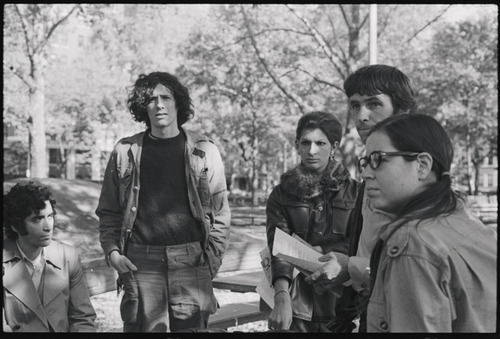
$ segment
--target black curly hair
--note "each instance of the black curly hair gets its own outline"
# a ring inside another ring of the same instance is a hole
[[[32,181],[17,183],[8,193],[4,195],[3,210],[4,223],[3,221],[5,235],[10,239],[17,239],[18,235],[26,235],[27,231],[25,226],[24,219],[32,213],[38,214],[40,210],[45,208],[45,203],[48,199],[52,206],[54,215],[56,214],[55,206],[56,202],[52,194],[48,188],[44,186],[37,185]],[[18,232],[14,231],[12,227],[16,228]]]
[[[189,90],[183,85],[179,81],[177,77],[167,72],[154,72],[147,75],[141,74],[135,83],[131,92],[130,92],[127,104],[130,111],[135,121],[140,122],[144,122],[148,128],[151,128],[151,124],[147,112],[147,106],[154,90],[157,85],[161,84],[168,88],[172,91],[176,105],[177,111],[177,123],[179,128],[181,126],[186,122],[191,119],[194,115],[193,105],[189,94]]]

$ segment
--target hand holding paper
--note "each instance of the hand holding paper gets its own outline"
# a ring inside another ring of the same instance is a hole
[[[317,259],[322,262],[326,262],[322,267],[306,278],[306,282],[310,282],[321,281],[325,280],[331,283],[339,284],[344,283],[350,279],[347,267],[349,257],[344,254],[336,252],[331,252]]]
[[[317,259],[323,254],[310,247],[310,245],[289,235],[280,229],[276,228],[273,246],[273,255],[281,258],[289,262],[302,272],[309,274],[319,269],[324,264]]]

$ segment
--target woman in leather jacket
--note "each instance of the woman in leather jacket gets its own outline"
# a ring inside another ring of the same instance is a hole
[[[267,220],[267,235],[268,247],[272,253],[275,231],[277,227],[291,235],[295,234],[322,253],[326,254],[332,251],[347,253],[348,243],[345,234],[348,217],[355,204],[359,183],[350,177],[349,173],[342,164],[334,159],[334,154],[338,150],[342,135],[342,125],[332,114],[324,112],[312,112],[301,116],[297,126],[295,145],[302,162],[295,167],[283,174],[280,179],[280,184],[275,187],[269,197],[266,208]],[[275,330],[287,330],[299,332],[330,332],[326,325],[335,317],[335,305],[342,292],[342,286],[333,288],[326,278],[306,282],[304,273],[294,274],[294,266],[282,259],[272,255],[271,266],[275,306],[269,317],[269,328]]]

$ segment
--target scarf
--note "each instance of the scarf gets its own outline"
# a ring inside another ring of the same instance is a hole
[[[345,180],[350,179],[350,174],[346,168],[339,162],[333,161],[330,160],[325,170],[320,175],[310,172],[301,162],[299,165],[283,174],[280,179],[280,183],[285,192],[296,197],[301,201],[305,201],[313,199],[327,192],[335,192],[339,191]]]

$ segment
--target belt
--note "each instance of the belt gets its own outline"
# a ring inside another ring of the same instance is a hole
[[[149,245],[134,243],[129,243],[128,246],[129,254],[138,255],[144,255],[149,258],[160,257],[162,258],[174,255],[176,256],[181,255],[186,255],[194,251],[202,253],[201,242],[191,242],[189,243],[179,244],[166,246],[154,245]]]

